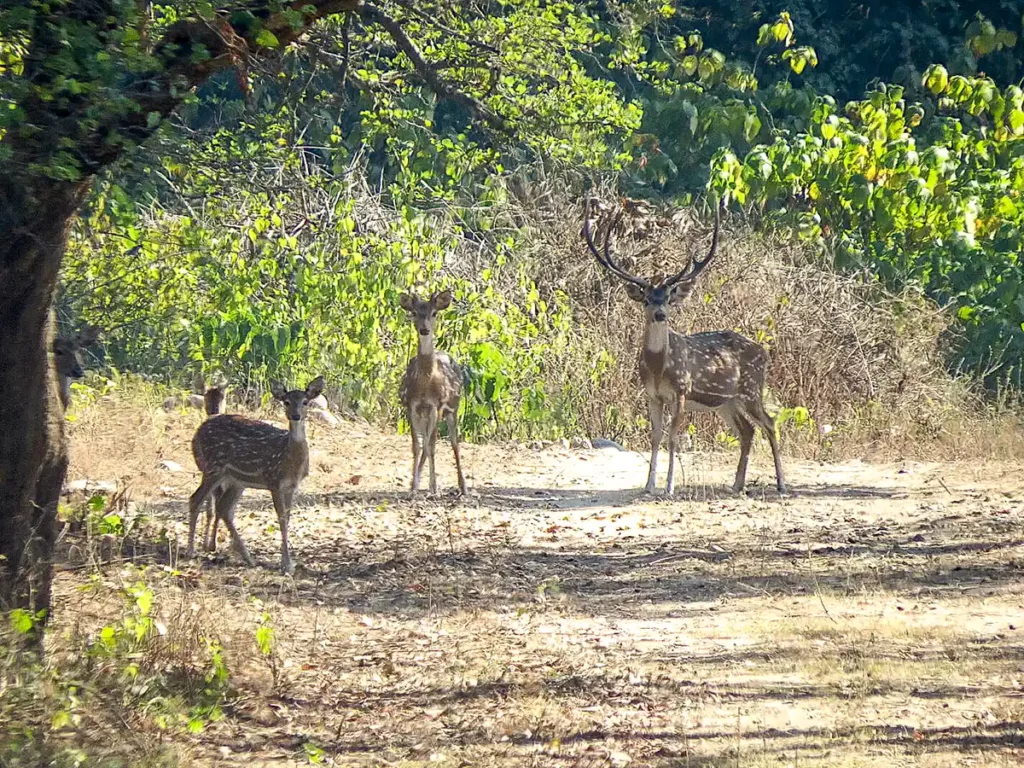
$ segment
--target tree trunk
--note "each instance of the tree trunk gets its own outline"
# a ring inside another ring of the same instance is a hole
[[[0,426],[0,608],[49,612],[52,563],[56,531],[56,511],[68,464],[63,411],[59,402],[51,348],[54,331],[52,305],[62,256],[66,248],[69,228],[88,189],[88,181],[71,183],[35,177],[30,187],[25,176],[4,173],[0,179]]]

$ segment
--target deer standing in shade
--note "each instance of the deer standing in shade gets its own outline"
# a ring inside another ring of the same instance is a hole
[[[309,451],[306,437],[305,418],[308,404],[322,392],[324,381],[318,376],[303,390],[285,391],[279,383],[272,384],[272,395],[285,406],[290,428],[285,430],[242,416],[231,414],[220,415],[204,421],[197,430],[192,442],[194,458],[203,476],[200,486],[189,499],[189,541],[186,557],[193,556],[195,531],[200,508],[215,490],[221,492],[215,503],[215,517],[223,521],[240,556],[251,567],[254,561],[237,531],[233,517],[237,503],[246,488],[270,490],[276,510],[282,537],[282,570],[289,574],[295,570],[289,552],[288,525],[294,494],[309,470]]]
[[[406,409],[412,435],[413,465],[412,490],[417,492],[424,463],[429,460],[429,485],[431,493],[436,493],[435,451],[440,418],[445,418],[454,454],[460,493],[465,494],[467,489],[461,466],[457,419],[458,410],[463,384],[463,370],[445,353],[435,351],[435,326],[438,313],[451,305],[452,295],[448,290],[433,294],[427,301],[410,293],[402,294],[399,305],[410,315],[417,331],[418,353],[408,364],[400,389],[400,399]]]
[[[682,270],[656,284],[627,272],[613,257],[611,238],[623,215],[622,209],[606,226],[602,249],[597,249],[592,234],[592,219],[588,205],[583,231],[589,249],[603,267],[625,282],[628,297],[644,306],[645,322],[643,346],[639,356],[639,371],[648,399],[652,448],[646,492],[653,493],[656,486],[657,461],[664,430],[664,407],[669,408],[667,495],[674,493],[674,464],[677,434],[689,411],[715,411],[739,437],[741,449],[733,490],[738,493],[744,490],[748,460],[756,427],[762,427],[772,449],[778,492],[785,493],[782,465],[774,422],[763,406],[763,391],[767,365],[767,353],[759,344],[733,331],[715,331],[685,335],[670,330],[668,320],[670,307],[689,296],[699,276],[715,257],[719,240],[720,208],[716,208],[711,248],[704,259],[691,258]]]
[[[82,351],[96,341],[99,335],[99,329],[92,326],[86,326],[72,338],[60,337],[56,338],[53,343],[53,351],[58,379],[60,401],[66,412],[71,399],[71,381],[84,378],[84,363],[82,357]]]

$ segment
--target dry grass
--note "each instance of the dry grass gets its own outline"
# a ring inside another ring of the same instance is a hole
[[[630,453],[468,445],[464,456],[474,494],[467,500],[410,498],[406,439],[347,424],[335,430],[312,426],[313,470],[298,500],[291,535],[300,566],[294,579],[276,573],[279,543],[267,494],[246,494],[239,525],[261,566],[247,569],[226,553],[192,563],[180,560],[185,500],[196,479],[157,467],[166,458],[192,469],[186,445],[199,416],[190,412],[163,413],[124,390],[79,411],[72,427],[73,477],[124,477],[149,536],[166,527],[171,544],[135,549],[167,633],[147,646],[143,678],[205,669],[204,636],[223,643],[232,685],[221,719],[194,736],[177,727],[161,732],[133,695],[109,680],[86,699],[89,719],[53,739],[144,764],[287,766],[299,765],[648,766],[1011,766],[1024,758],[1022,606],[1024,483],[1016,466],[1004,464],[814,464],[786,460],[797,496],[780,500],[770,493],[771,469],[762,450],[755,454],[752,495],[736,499],[723,491],[736,456],[685,455],[689,494],[677,500],[646,499],[635,490],[645,476],[645,457]],[[94,570],[65,566],[58,580],[50,660],[62,663],[123,610],[120,589],[139,578],[124,562],[107,562]],[[275,630],[271,656],[258,652],[254,634],[264,610]],[[454,474],[445,450],[439,453],[442,487],[451,487]]]

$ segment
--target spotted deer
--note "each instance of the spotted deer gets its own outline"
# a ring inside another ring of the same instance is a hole
[[[406,409],[412,435],[413,463],[412,490],[417,492],[424,463],[429,460],[429,485],[431,493],[436,493],[435,452],[440,418],[445,418],[454,454],[460,493],[466,494],[466,485],[461,466],[457,426],[457,415],[463,384],[463,370],[445,353],[435,351],[435,326],[438,313],[450,306],[452,298],[450,291],[441,291],[424,300],[410,293],[400,296],[400,305],[410,316],[417,331],[418,353],[409,363],[400,387],[400,399]]]
[[[59,337],[54,340],[52,348],[55,360],[55,366],[58,379],[60,401],[65,411],[68,407],[71,399],[71,381],[84,378],[84,365],[82,357],[83,350],[94,343],[98,338],[100,330],[92,326],[86,326],[77,334],[73,337]]]
[[[610,240],[624,213],[621,209],[606,226],[602,248],[598,250],[592,234],[593,218],[588,206],[583,231],[589,250],[604,268],[625,282],[628,297],[644,306],[645,318],[643,346],[639,356],[639,372],[648,400],[652,446],[646,492],[653,493],[656,486],[657,461],[664,430],[664,406],[669,408],[667,496],[674,493],[674,464],[677,435],[688,411],[715,411],[739,437],[741,451],[732,491],[739,493],[744,489],[748,459],[757,426],[764,431],[772,449],[778,492],[786,492],[774,421],[766,412],[762,398],[767,365],[767,353],[759,344],[733,331],[714,331],[686,335],[672,331],[668,322],[670,307],[688,297],[701,273],[714,260],[719,242],[721,208],[716,209],[710,252],[702,259],[691,258],[681,272],[654,283],[629,273],[615,259]]]
[[[250,567],[254,561],[237,531],[233,518],[235,508],[245,488],[270,490],[276,511],[282,537],[282,570],[289,574],[295,570],[289,552],[288,526],[293,497],[301,481],[309,474],[309,451],[306,437],[305,418],[308,404],[321,393],[324,383],[322,377],[317,377],[303,390],[286,391],[277,382],[272,385],[272,396],[284,405],[289,423],[288,431],[235,414],[225,414],[209,418],[198,427],[192,442],[193,455],[202,475],[201,484],[189,499],[189,541],[186,557],[193,557],[195,530],[200,509],[209,497],[217,491],[215,515],[227,528],[238,553]]]

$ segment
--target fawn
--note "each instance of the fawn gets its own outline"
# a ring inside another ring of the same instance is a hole
[[[454,454],[460,493],[465,494],[467,490],[461,465],[457,426],[457,414],[464,381],[462,368],[445,353],[435,351],[435,325],[438,312],[450,306],[452,299],[451,291],[434,293],[427,301],[408,292],[400,297],[400,306],[409,313],[418,333],[418,353],[408,364],[400,389],[400,399],[406,409],[412,435],[413,453],[413,474],[411,488],[417,492],[424,463],[429,460],[429,484],[431,493],[436,493],[435,452],[439,420],[445,417]]]
[[[221,492],[215,503],[215,517],[225,523],[237,552],[250,567],[255,564],[234,524],[234,509],[246,487],[270,490],[278,518],[282,541],[282,570],[289,575],[295,570],[289,553],[288,524],[294,495],[301,481],[309,474],[309,454],[305,426],[306,409],[310,401],[320,394],[325,383],[319,375],[302,390],[285,391],[278,382],[271,385],[273,397],[284,404],[290,427],[287,431],[240,415],[226,414],[207,419],[198,428],[192,442],[193,456],[203,476],[200,486],[189,499],[189,541],[186,557],[193,557],[195,530],[200,508],[215,491]]]

